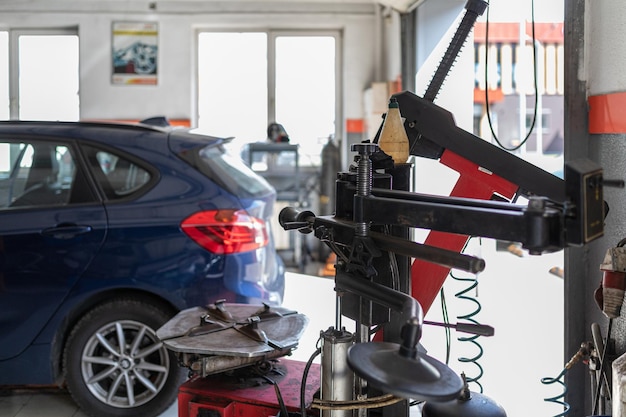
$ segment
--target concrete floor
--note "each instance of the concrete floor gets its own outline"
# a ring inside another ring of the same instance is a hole
[[[78,408],[67,391],[53,388],[28,388],[26,389],[17,389],[10,392],[4,392],[0,391],[0,417],[87,417],[89,416]],[[175,403],[159,417],[178,417],[177,404]]]

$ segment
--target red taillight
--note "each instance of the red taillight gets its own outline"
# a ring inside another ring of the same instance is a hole
[[[181,224],[182,230],[197,243],[204,248],[216,254],[230,254],[255,250],[268,244],[268,235],[264,221],[251,216],[243,210],[224,209],[226,210],[212,210],[195,213],[184,220]]]

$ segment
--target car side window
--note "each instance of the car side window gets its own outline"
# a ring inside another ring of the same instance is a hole
[[[35,141],[5,142],[0,141],[0,199],[0,209],[19,207],[60,206],[70,204],[73,189],[75,185],[75,159],[69,147],[65,145],[52,143]]]
[[[97,180],[106,196],[108,200],[117,200],[132,196],[144,190],[152,178],[151,173],[146,169],[123,155],[117,154],[107,150],[98,149],[90,146],[85,146],[88,156],[88,160]]]

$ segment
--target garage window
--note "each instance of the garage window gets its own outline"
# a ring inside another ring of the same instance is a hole
[[[198,33],[198,127],[208,134],[226,137],[234,136],[233,145],[240,150],[247,143],[266,142],[269,124],[275,122],[281,124],[288,134],[290,143],[299,145],[300,165],[319,166],[321,149],[329,137],[341,133],[339,94],[339,31],[272,31],[250,32],[216,32],[202,31]]]
[[[7,31],[0,31],[0,119],[43,120],[59,120],[74,121],[79,120],[79,43],[76,29],[12,29]]]
[[[9,37],[7,31],[0,31],[0,120],[5,120],[9,119],[9,104],[10,102],[9,95],[9,45],[8,41]],[[1,149],[0,154],[4,154]]]

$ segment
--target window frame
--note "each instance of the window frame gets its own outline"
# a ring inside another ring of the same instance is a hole
[[[15,183],[24,155],[28,146],[40,146],[44,145],[57,147],[65,147],[70,153],[74,167],[74,174],[66,203],[60,204],[24,205],[0,207],[0,212],[8,210],[14,210],[45,209],[54,207],[63,209],[80,205],[101,204],[101,197],[96,193],[95,185],[90,177],[91,175],[85,169],[81,154],[75,142],[61,138],[51,137],[36,137],[28,135],[11,135],[11,137],[0,137],[0,143],[17,144],[25,144],[24,149],[20,151],[17,159],[13,161],[9,175],[5,180],[9,181],[9,187],[12,191]],[[84,201],[76,198],[79,193],[83,195]]]
[[[84,142],[79,144],[81,154],[90,177],[102,200],[108,204],[113,204],[125,202],[137,199],[144,195],[154,188],[161,178],[160,173],[154,166],[146,161],[123,151],[117,148],[91,142],[88,143]],[[113,189],[108,189],[109,183],[105,173],[101,169],[96,157],[96,152],[105,152],[126,160],[146,171],[150,175],[150,179],[138,189],[123,195],[114,196],[115,193]]]
[[[200,76],[199,67],[199,37],[201,33],[265,33],[267,41],[267,115],[266,126],[275,121],[276,111],[276,38],[281,37],[303,37],[322,36],[333,37],[335,41],[334,80],[335,95],[334,130],[333,134],[335,138],[341,138],[343,134],[343,64],[343,33],[341,29],[272,29],[252,27],[228,28],[219,27],[213,28],[200,27],[195,29],[194,38],[194,65],[193,100],[192,111],[193,117],[192,124],[197,126],[199,122],[199,91],[198,80]]]
[[[28,29],[7,29],[9,37],[8,54],[9,66],[8,70],[9,84],[9,120],[20,120],[20,94],[19,81],[20,77],[19,64],[20,59],[19,52],[19,40],[20,36],[76,36],[79,40],[79,49],[80,47],[80,40],[77,28],[50,28]],[[79,92],[80,90],[80,73],[79,75]],[[80,112],[80,103],[79,105],[79,114]]]

